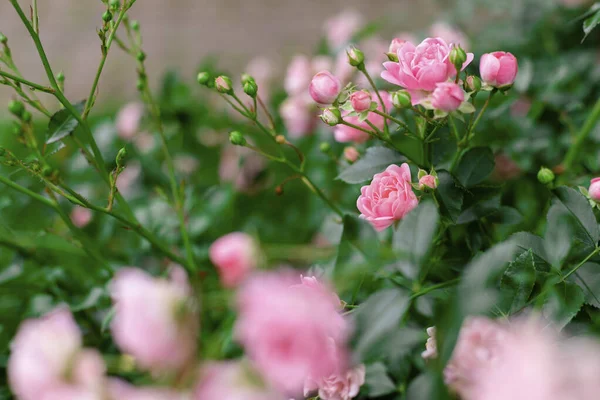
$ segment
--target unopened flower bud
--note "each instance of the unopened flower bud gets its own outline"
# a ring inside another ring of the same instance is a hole
[[[7,38],[4,34],[0,33],[0,43],[5,44],[9,41],[8,40]]]
[[[395,55],[397,54],[398,50],[408,41],[398,38],[394,38],[391,42],[388,49],[388,53],[391,53]],[[396,59],[397,60],[398,59],[396,55]]]
[[[136,57],[139,62],[144,62],[146,58],[146,54],[142,51],[138,52]]]
[[[21,102],[17,100],[13,100],[9,102],[8,108],[9,112],[18,117],[22,117],[23,114],[25,110],[24,104]]]
[[[330,126],[334,126],[339,124],[341,120],[341,112],[336,108],[325,108],[320,116],[321,120]]]
[[[280,144],[285,144],[286,140],[284,136],[282,135],[278,135],[275,137],[275,141],[279,144],[282,145]]]
[[[449,59],[450,61],[455,67],[457,71],[461,71],[464,63],[465,63],[467,59],[467,55],[465,51],[459,46],[461,45],[454,45],[451,50],[449,55]]]
[[[145,87],[145,83],[144,80],[140,79],[139,78],[136,84],[136,87],[139,92],[143,91]]]
[[[24,122],[30,122],[32,119],[32,115],[29,111],[25,110],[24,110],[21,117]]]
[[[56,79],[59,83],[63,83],[65,80],[65,76],[63,72],[62,71],[60,72],[56,75]]]
[[[365,57],[363,52],[358,49],[359,48],[354,47],[350,47],[347,51],[348,61],[350,65],[356,67],[360,67],[364,62]]]
[[[256,97],[258,91],[258,87],[255,81],[253,79],[248,81],[243,84],[243,89],[244,93],[248,95],[249,97],[254,98]]]
[[[109,5],[110,9],[114,11],[119,9],[120,5],[120,1],[118,0],[110,0],[109,3]]]
[[[325,70],[317,73],[312,79],[309,88],[309,92],[313,100],[320,104],[333,104],[342,90],[342,84],[339,78],[338,78],[330,72]]]
[[[356,148],[352,146],[345,147],[343,153],[345,158],[348,162],[353,163],[360,157],[360,154]]]
[[[127,156],[127,151],[125,147],[124,147],[120,149],[116,157],[116,162],[118,170],[119,169],[121,169],[125,167],[125,163]]]
[[[283,195],[284,191],[282,186],[280,185],[279,185],[275,187],[275,193],[278,197],[279,196]]]
[[[130,22],[130,26],[134,31],[138,31],[140,27],[139,21],[135,20],[133,20]]]
[[[241,81],[242,85],[244,85],[249,82],[256,83],[255,79],[250,75],[246,73],[243,73],[241,77]]]
[[[392,99],[392,103],[395,107],[400,109],[407,108],[411,107],[412,103],[410,94],[406,91],[405,90],[401,90],[394,93],[393,92]]]
[[[230,78],[224,75],[221,75],[215,79],[215,88],[216,88],[218,92],[226,94],[232,94],[233,92],[232,86],[232,82]]]
[[[331,149],[331,145],[327,142],[322,142],[320,145],[320,151],[324,153],[328,153]]]
[[[102,18],[104,22],[110,22],[113,18],[113,16],[111,12],[107,10],[103,13]]]
[[[197,76],[197,82],[202,85],[207,86],[209,83],[211,79],[211,75],[207,72],[199,72]]]
[[[427,188],[432,189],[436,189],[439,183],[439,181],[437,177],[433,175],[428,174],[424,176],[422,176],[419,180],[419,190],[423,191]]]
[[[539,182],[546,185],[551,183],[554,181],[555,177],[554,173],[549,169],[545,167],[541,167],[537,175],[537,178]]]
[[[480,73],[482,81],[487,85],[498,88],[506,88],[511,86],[515,81],[518,71],[518,63],[516,57],[510,53],[499,51],[496,52],[485,54],[481,57],[480,64]]]
[[[588,192],[590,199],[596,202],[596,203],[600,203],[600,177],[599,177],[592,179],[589,187]]]
[[[482,86],[482,83],[480,78],[476,76],[470,75],[466,80],[465,86],[466,86],[467,91],[472,92],[476,92],[480,90]]]
[[[365,90],[360,90],[362,91],[353,92],[349,98],[353,108],[357,113],[361,113],[370,109],[372,100],[371,96],[369,92]]]
[[[234,145],[240,146],[244,146],[246,143],[246,141],[243,135],[238,131],[231,131],[229,137],[230,142]]]

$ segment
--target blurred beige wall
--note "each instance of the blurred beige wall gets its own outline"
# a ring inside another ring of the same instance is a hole
[[[436,0],[172,0],[138,0],[130,12],[131,17],[140,21],[152,80],[156,79],[166,68],[176,68],[192,80],[199,61],[206,55],[219,54],[221,58],[220,64],[239,73],[253,55],[263,54],[280,63],[296,52],[310,52],[319,40],[325,20],[345,9],[354,9],[364,14],[367,19],[376,19],[383,22],[387,33],[416,29],[431,21],[439,12]],[[87,95],[100,58],[99,40],[95,30],[101,23],[101,17],[104,7],[100,0],[38,0],[42,40],[55,72],[63,71],[67,77],[67,94],[71,100],[84,99]],[[40,83],[47,82],[33,44],[9,2],[3,0],[0,4],[0,29],[9,39],[15,60],[27,78]],[[99,103],[114,102],[122,103],[135,96],[135,65],[116,45],[109,57],[100,86]],[[0,100],[4,105],[11,93],[8,87],[0,86]],[[21,0],[22,8],[29,9],[30,0]]]

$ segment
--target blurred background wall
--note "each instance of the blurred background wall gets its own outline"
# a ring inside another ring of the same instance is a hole
[[[380,21],[385,26],[383,33],[391,37],[394,33],[418,29],[443,15],[441,2],[434,0],[138,0],[130,12],[131,17],[140,21],[151,79],[156,80],[167,68],[175,68],[192,81],[199,62],[208,55],[219,55],[219,65],[239,73],[253,56],[265,55],[281,66],[295,52],[310,52],[317,45],[327,19],[346,9],[356,10],[369,19]],[[68,79],[66,89],[69,99],[86,98],[100,58],[100,45],[95,29],[101,25],[101,15],[105,8],[100,0],[38,0],[42,39],[55,72],[63,71]],[[24,76],[33,81],[43,83],[47,81],[32,42],[9,2],[4,1],[0,3],[0,29],[8,38],[14,57]],[[110,54],[100,86],[99,104],[121,103],[135,96],[135,63],[115,46]],[[12,91],[0,86],[0,104],[5,104]],[[30,0],[21,0],[22,7],[27,10]]]

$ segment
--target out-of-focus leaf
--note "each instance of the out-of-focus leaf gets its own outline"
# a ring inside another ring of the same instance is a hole
[[[468,188],[478,184],[485,180],[490,175],[494,168],[495,164],[493,152],[487,147],[476,147],[467,151],[462,157],[456,171],[456,176],[463,186]]]
[[[62,109],[54,114],[51,118],[48,127],[46,134],[46,144],[51,144],[61,140],[72,133],[78,127],[79,123],[68,110]],[[82,113],[85,105],[85,101],[73,105],[78,112]]]
[[[531,249],[534,254],[547,264],[549,264],[549,257],[546,251],[546,247],[544,241],[544,239],[540,237],[527,232],[518,232],[511,236],[511,240],[522,250],[526,251]]]
[[[583,21],[583,28],[584,36],[582,40],[583,42],[587,37],[600,23],[600,3],[595,3],[585,15],[590,15]]]
[[[106,294],[106,289],[99,287],[94,287],[89,293],[83,301],[79,304],[71,307],[72,311],[76,312],[92,308],[98,305],[101,300]]]
[[[377,362],[366,366],[365,387],[368,395],[374,397],[382,396],[396,391],[396,387],[394,383],[387,374],[387,367],[381,362]]]
[[[585,302],[597,308],[600,308],[600,264],[589,262],[580,267],[575,274],[572,275],[572,281],[578,284],[583,291],[585,296]]]
[[[509,302],[507,309],[508,312],[513,313],[519,310],[526,305],[535,284],[536,278],[535,260],[532,250],[528,250],[517,257],[515,261],[511,262],[503,275],[501,279],[500,286],[503,295]]]
[[[390,165],[400,163],[406,160],[402,155],[390,149],[383,147],[372,147],[367,149],[366,153],[363,157],[340,173],[337,178],[347,183],[354,184],[363,182],[372,179],[374,175],[383,171]]]
[[[579,312],[585,301],[585,296],[583,290],[576,284],[569,282],[561,282],[553,286],[543,307],[542,311],[545,316],[555,321],[559,328],[566,326],[575,316]]]
[[[595,247],[599,239],[600,234],[597,222],[592,209],[588,201],[576,190],[565,186],[564,186],[562,186],[555,189],[554,194],[555,192],[556,197],[575,218],[578,225],[583,229],[584,233],[582,239],[589,247]]]
[[[493,214],[500,208],[500,195],[491,198],[480,201],[476,203],[464,211],[460,214],[457,220],[457,224],[463,224],[475,221]]]
[[[436,192],[436,196],[440,203],[440,207],[443,213],[455,223],[460,214],[463,202],[463,198],[464,194],[462,189],[459,187],[450,173],[444,170],[440,170],[438,173],[439,184]]]
[[[571,223],[572,217],[561,203],[555,203],[549,210],[547,218],[547,227],[544,239],[544,243],[547,255],[552,266],[559,268],[567,257],[571,248],[573,229]]]
[[[406,396],[406,400],[430,400],[434,398],[434,391],[435,385],[433,376],[429,374],[423,374],[416,377],[410,384],[407,391]]]

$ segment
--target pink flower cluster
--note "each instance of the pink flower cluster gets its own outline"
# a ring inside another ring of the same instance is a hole
[[[446,384],[464,400],[502,400],[506,399],[521,400],[594,400],[600,392],[600,381],[596,378],[600,372],[600,345],[592,340],[584,339],[564,339],[550,326],[544,326],[537,317],[510,321],[496,321],[481,317],[466,319],[461,331],[451,359],[445,369],[444,376]],[[429,329],[430,339],[427,344],[427,351],[422,354],[426,358],[436,358],[435,343],[435,330]]]
[[[334,127],[334,136],[336,141],[344,143],[346,142],[363,143],[369,139],[369,134],[359,129],[346,125],[341,125],[341,124]],[[363,129],[370,130],[371,128],[369,122],[381,130],[384,128],[384,117],[373,112],[368,112],[367,120],[361,121],[359,116],[356,115],[348,116],[351,112],[347,111],[342,114],[344,121]],[[383,105],[387,111],[392,108],[391,97],[388,92],[380,91],[379,93],[383,101]],[[374,100],[378,105],[377,110],[383,111],[382,105],[378,97],[375,96]]]

